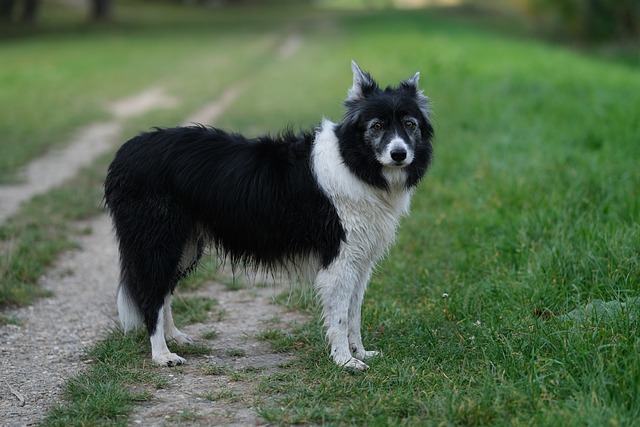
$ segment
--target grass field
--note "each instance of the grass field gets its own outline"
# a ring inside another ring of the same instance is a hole
[[[640,295],[640,140],[640,75],[636,70],[523,38],[515,38],[423,11],[319,14],[296,27],[304,36],[304,48],[284,62],[269,59],[263,44],[268,35],[281,34],[282,22],[272,15],[251,31],[234,30],[237,14],[217,13],[218,26],[127,29],[127,44],[117,32],[103,31],[89,36],[94,43],[63,36],[13,41],[9,49],[36,62],[40,52],[92,51],[102,43],[113,48],[114,68],[96,67],[88,72],[95,83],[113,77],[114,88],[97,87],[72,75],[63,82],[77,85],[81,106],[71,107],[55,135],[61,141],[68,126],[100,116],[100,108],[86,106],[147,84],[163,84],[182,96],[186,105],[197,105],[232,81],[246,79],[250,87],[226,114],[219,125],[250,132],[313,125],[324,115],[337,120],[341,113],[340,103],[350,83],[349,60],[354,59],[386,85],[421,71],[424,92],[432,98],[437,139],[435,164],[416,194],[411,215],[402,225],[396,244],[372,281],[364,307],[364,345],[384,353],[365,374],[351,375],[334,366],[328,356],[318,316],[291,336],[264,333],[286,349],[286,339],[303,345],[290,346],[300,361],[260,384],[260,392],[283,395],[276,406],[259,408],[260,414],[272,424],[443,425],[635,425],[640,417],[640,339],[638,308],[633,298]],[[609,314],[588,310],[570,321],[560,317],[596,300],[630,302]],[[17,114],[16,135],[6,140],[39,139],[39,126]],[[221,58],[227,58],[219,79],[208,76]],[[13,95],[17,110],[29,110],[24,96]],[[156,120],[176,120],[175,112],[157,113]],[[144,356],[134,352],[129,356],[133,367]],[[17,65],[15,75],[22,75],[25,65]],[[0,89],[11,83],[2,76]],[[146,48],[142,62],[135,55]],[[62,55],[52,63],[66,63]],[[177,56],[168,62],[166,51]],[[11,174],[11,164],[0,170]],[[13,121],[1,126],[13,130]]]

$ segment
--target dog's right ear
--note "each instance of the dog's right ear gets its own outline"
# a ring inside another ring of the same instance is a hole
[[[365,98],[366,96],[377,88],[377,84],[368,73],[363,72],[356,63],[356,62],[352,60],[353,84],[351,88],[349,89],[346,101],[357,101]]]

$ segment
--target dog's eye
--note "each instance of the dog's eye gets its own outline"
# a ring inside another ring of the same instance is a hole
[[[413,130],[416,126],[415,122],[408,120],[406,121],[405,122],[405,127],[410,130]]]
[[[376,131],[378,131],[382,130],[383,127],[381,123],[380,122],[376,122],[372,125],[372,129]]]

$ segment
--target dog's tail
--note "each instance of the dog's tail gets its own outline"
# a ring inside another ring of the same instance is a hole
[[[126,282],[122,280],[119,286],[117,296],[117,305],[120,322],[125,333],[126,333],[142,324],[143,319],[137,304],[131,296]]]

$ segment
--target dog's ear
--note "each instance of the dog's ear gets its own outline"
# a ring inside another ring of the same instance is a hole
[[[429,100],[418,87],[418,83],[420,76],[420,72],[416,72],[412,77],[407,79],[401,83],[401,87],[403,87],[411,91],[414,97],[416,102],[425,118],[428,118],[429,114],[429,106],[428,108]]]
[[[416,72],[412,77],[404,81],[403,84],[408,87],[412,87],[416,89],[417,91],[418,87],[418,83],[420,76],[420,72]]]
[[[363,99],[377,88],[377,84],[368,73],[363,72],[356,63],[355,61],[352,61],[353,81],[353,86],[349,89],[346,101],[357,101]]]

